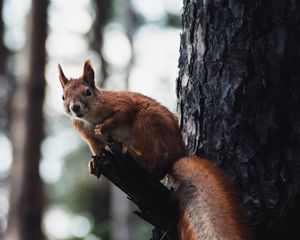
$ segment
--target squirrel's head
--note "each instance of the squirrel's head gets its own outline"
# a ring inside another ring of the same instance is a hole
[[[60,65],[58,65],[59,75],[59,79],[63,88],[63,94],[62,98],[64,102],[65,112],[72,117],[82,120],[86,118],[90,115],[91,111],[96,102],[97,94],[94,78],[94,71],[91,65],[90,61],[85,61],[84,66],[83,72],[82,76],[76,79],[71,78],[69,79],[65,76],[62,69]]]

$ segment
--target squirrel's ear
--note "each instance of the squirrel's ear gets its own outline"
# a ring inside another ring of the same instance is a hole
[[[60,81],[63,88],[64,88],[64,87],[68,81],[68,80],[65,76],[63,72],[60,64],[58,64],[59,78]]]
[[[94,73],[94,71],[89,60],[87,60],[86,62],[85,60],[83,74],[82,79],[83,77],[83,79],[90,87],[95,88]]]

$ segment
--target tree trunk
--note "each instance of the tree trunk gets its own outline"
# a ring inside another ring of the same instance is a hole
[[[114,240],[129,240],[129,216],[130,212],[129,207],[130,206],[126,194],[125,194],[113,184],[111,184],[111,189],[110,195],[111,197],[110,205],[111,226],[112,229],[111,234],[111,239]]]
[[[13,86],[14,84],[13,77],[10,75],[8,73],[6,65],[7,65],[7,60],[10,52],[9,51],[6,47],[4,43],[4,37],[5,29],[3,19],[3,7],[4,1],[0,0],[0,90],[1,88],[0,95],[0,132],[2,132],[8,135],[8,126],[9,122],[8,122],[10,110],[9,112],[9,106],[12,93]]]
[[[99,76],[101,80],[97,83],[99,87],[104,87],[104,85],[108,76],[108,64],[105,59],[103,55],[102,46],[103,48],[103,34],[104,28],[108,21],[110,17],[111,7],[112,4],[110,0],[94,0],[93,3],[95,11],[95,19],[93,25],[91,34],[90,45],[93,50],[98,53],[101,63],[100,72]]]
[[[191,154],[201,155],[211,160],[227,172],[240,189],[243,201],[247,207],[250,221],[257,239],[300,239],[299,227],[300,217],[300,99],[300,47],[300,2],[292,0],[239,0],[233,1],[213,0],[184,0],[180,54],[179,65],[180,70],[177,85],[181,126],[185,140]]]
[[[123,192],[118,189],[111,183],[111,209],[112,231],[112,237],[111,235],[112,240],[130,240],[130,225],[129,221],[130,209],[130,205]],[[117,5],[116,14],[121,23],[124,28],[125,32],[130,44],[131,50],[131,57],[124,71],[125,75],[124,80],[124,89],[129,91],[129,78],[132,70],[133,60],[133,21],[134,15],[131,4],[131,0],[125,0],[117,1]]]
[[[3,5],[4,1],[2,0],[0,0],[0,57],[1,55],[0,62],[0,72],[1,74],[5,72],[6,68],[6,58],[8,51],[4,43],[4,30],[3,13]]]
[[[130,91],[129,86],[129,79],[133,68],[134,62],[135,53],[134,52],[134,38],[133,40],[134,35],[135,23],[136,17],[132,7],[132,0],[123,0],[119,3],[118,12],[119,18],[121,21],[130,44],[131,55],[127,65],[124,70],[125,76],[124,80],[125,84],[125,89]]]
[[[43,196],[42,184],[39,173],[39,162],[41,157],[40,148],[41,142],[43,138],[43,115],[42,111],[45,92],[45,65],[46,57],[45,46],[47,23],[47,10],[48,0],[32,0],[32,5],[29,34],[28,58],[28,72],[24,80],[19,86],[13,102],[13,117],[11,127],[12,137],[14,149],[13,155],[14,157],[11,175],[11,183],[10,206],[6,239],[23,240],[40,240],[44,238],[41,229],[42,212],[44,199]]]

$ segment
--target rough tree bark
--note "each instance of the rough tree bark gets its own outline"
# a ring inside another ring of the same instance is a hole
[[[134,160],[128,155],[122,153],[122,145],[111,139],[110,138],[108,146],[111,150],[103,149],[101,156],[92,156],[95,162],[95,166],[93,174],[99,179],[103,175],[108,179],[127,195],[130,200],[137,206],[139,210],[135,210],[134,213],[157,228],[153,231],[152,240],[177,240],[177,220],[178,216],[177,207],[177,201],[172,192],[145,170],[138,166]],[[113,239],[129,239],[128,236],[121,235],[121,233],[113,234]],[[121,200],[118,204],[124,204],[124,199]]]
[[[13,146],[13,162],[10,187],[11,191],[10,198],[10,207],[8,219],[8,227],[6,232],[5,239],[24,240],[40,240],[44,238],[41,230],[41,226],[43,203],[43,195],[42,184],[39,173],[39,162],[41,157],[40,148],[41,142],[43,138],[43,115],[42,110],[45,92],[45,63],[46,59],[45,44],[47,29],[47,12],[48,0],[32,0],[32,5],[29,28],[28,55],[28,66],[28,72],[25,77],[23,82],[18,86],[17,92],[13,100],[13,109],[14,109],[11,126]]]
[[[300,217],[300,87],[300,1],[290,0],[184,0],[181,42],[179,65],[180,69],[177,88],[182,130],[190,153],[207,157],[226,171],[240,188],[243,200],[248,209],[249,219],[255,233],[255,239],[300,239],[299,227]]]

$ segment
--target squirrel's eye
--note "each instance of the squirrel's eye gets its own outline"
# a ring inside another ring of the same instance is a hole
[[[63,102],[65,99],[64,94],[62,97]]]
[[[91,92],[89,88],[88,90],[87,88],[86,93],[87,96],[91,96]]]

